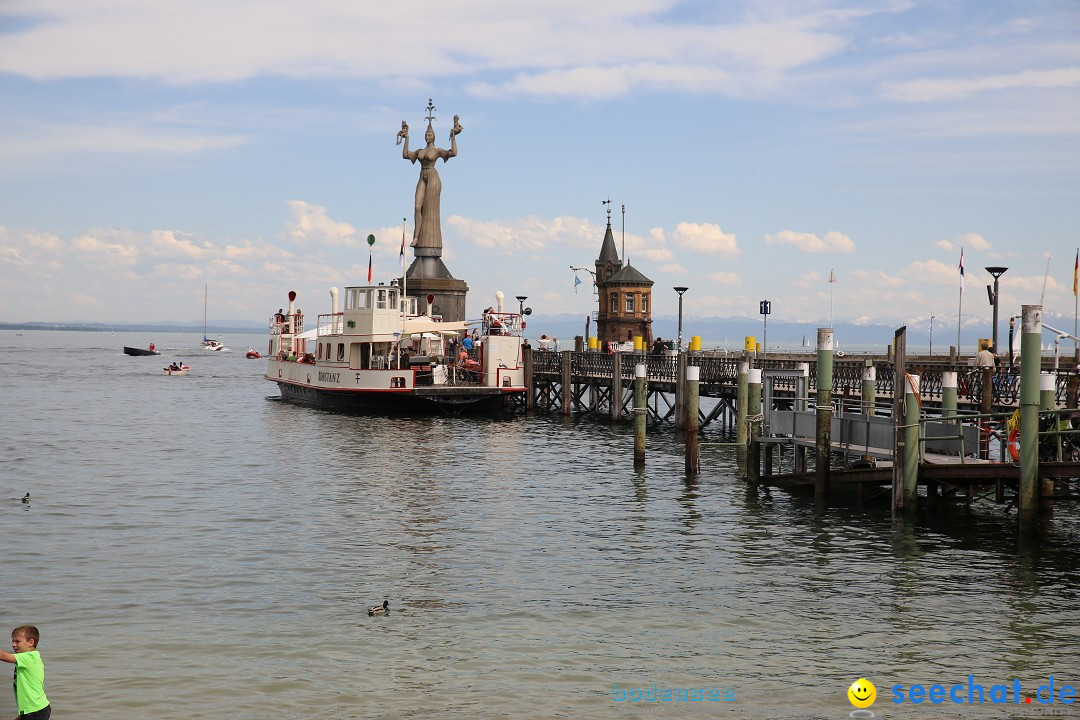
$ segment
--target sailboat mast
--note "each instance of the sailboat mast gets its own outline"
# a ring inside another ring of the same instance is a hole
[[[208,284],[204,284],[204,341],[208,339],[207,334],[207,314],[208,292]]]

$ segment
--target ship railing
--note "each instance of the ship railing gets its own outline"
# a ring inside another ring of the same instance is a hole
[[[482,322],[482,333],[485,335],[509,335],[521,337],[523,329],[523,323],[521,315],[514,313],[489,312],[484,314]]]
[[[343,312],[331,313],[319,314],[318,319],[318,336],[343,334]]]

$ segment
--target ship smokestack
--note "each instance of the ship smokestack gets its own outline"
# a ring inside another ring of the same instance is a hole
[[[497,305],[497,313],[504,313],[504,299],[505,297],[503,291],[496,291],[495,296],[496,301]]]

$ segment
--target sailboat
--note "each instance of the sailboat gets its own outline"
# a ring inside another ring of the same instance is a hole
[[[209,339],[207,335],[207,319],[208,297],[208,284],[204,286],[204,336],[202,344],[204,350],[217,351],[229,351],[222,342],[213,339]]]

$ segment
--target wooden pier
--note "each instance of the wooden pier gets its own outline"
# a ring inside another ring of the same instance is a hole
[[[1075,364],[1061,368],[1056,358],[1042,358],[1038,322],[1023,337],[1023,362],[996,368],[975,368],[973,357],[905,355],[904,328],[898,329],[891,354],[846,356],[832,351],[831,328],[820,333],[817,354],[684,352],[677,355],[618,352],[525,350],[526,411],[591,415],[618,421],[635,420],[635,465],[645,463],[644,431],[671,424],[679,430],[735,436],[739,462],[738,474],[750,483],[790,488],[812,487],[817,495],[850,490],[864,497],[891,494],[894,512],[907,512],[921,503],[990,501],[1019,509],[1021,528],[1031,527],[1041,513],[1048,514],[1054,501],[1077,498],[1072,487],[1080,477],[1080,415],[1073,419],[1080,380]],[[697,473],[697,442],[688,444],[687,473]],[[1056,447],[1056,457],[1040,458],[1041,451]]]

